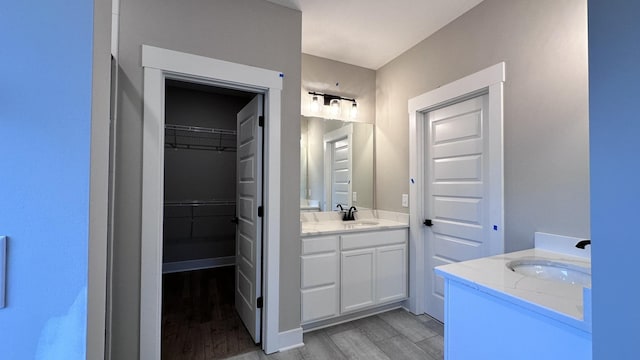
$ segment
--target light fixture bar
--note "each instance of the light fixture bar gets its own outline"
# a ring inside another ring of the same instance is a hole
[[[331,100],[335,99],[349,101],[355,103],[356,103],[356,100],[352,98],[348,98],[336,95],[322,93],[316,92],[308,92],[308,94],[315,96],[322,96],[324,100],[324,105],[329,105]]]

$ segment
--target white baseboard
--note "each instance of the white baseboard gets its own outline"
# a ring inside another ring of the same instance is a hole
[[[282,332],[279,333],[279,345],[280,343],[279,350],[280,352],[288,350],[299,347],[304,346],[303,339],[303,331],[302,327],[297,328]]]
[[[369,309],[363,310],[332,318],[308,323],[302,325],[303,329],[303,332],[308,332],[324,328],[333,326],[371,316],[404,307],[404,303],[406,300],[399,302],[395,302],[379,306]]]
[[[164,263],[162,267],[162,274],[170,273],[203,269],[235,265],[235,256],[226,256],[228,257],[208,258],[203,259],[172,262]]]

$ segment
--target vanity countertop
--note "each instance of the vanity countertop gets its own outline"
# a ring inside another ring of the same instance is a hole
[[[409,227],[408,218],[408,214],[395,213],[379,210],[362,210],[358,212],[356,221],[346,221],[340,220],[340,215],[336,212],[301,213],[301,237],[322,235],[341,234],[355,232],[373,231],[397,229],[405,229]]]
[[[386,219],[366,219],[368,220],[346,221],[332,221],[302,222],[301,225],[301,236],[306,236],[323,235],[354,232],[371,231],[408,228],[408,224]]]
[[[581,285],[542,279],[523,275],[510,270],[506,264],[514,260],[522,260],[539,259],[560,262],[591,269],[590,258],[575,256],[539,248],[526,250],[435,267],[435,273],[448,279],[460,282],[477,290],[510,302],[527,309],[557,320],[587,332],[591,333],[590,305],[586,312],[582,294],[586,291],[590,295],[590,289],[586,289]],[[591,303],[589,298],[586,303]]]

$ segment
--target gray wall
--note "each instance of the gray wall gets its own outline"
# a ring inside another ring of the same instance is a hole
[[[359,208],[367,208],[371,209],[375,208],[374,203],[374,189],[373,185],[374,181],[374,126],[369,124],[354,124],[352,154],[353,161],[352,191],[357,192],[357,200],[352,203]]]
[[[307,187],[310,191],[311,195],[306,197],[307,198],[320,201],[322,211],[326,210],[323,205],[324,201],[324,146],[323,142],[324,128],[324,119],[303,117],[307,126]]]
[[[580,237],[589,237],[588,97],[586,0],[512,0],[486,0],[474,8],[377,71],[376,124],[376,206],[381,209],[407,212],[401,205],[401,194],[409,192],[408,169],[408,125],[407,100],[502,61],[506,61],[506,73],[504,113],[506,251],[533,247],[533,231],[542,231]]]
[[[280,331],[299,327],[300,314],[299,285],[300,281],[299,260],[299,201],[297,189],[299,185],[300,87],[301,13],[260,0],[187,0],[178,2],[166,0],[122,0],[120,5],[118,114],[114,233],[113,276],[113,348],[112,355],[114,359],[135,359],[139,355],[140,245],[141,219],[143,77],[141,65],[141,45],[145,44],[280,71],[285,74],[282,98],[282,177],[281,214],[276,215],[281,219],[280,311]]]
[[[357,99],[358,106],[358,116],[352,121],[374,123],[375,119],[376,89],[376,74],[374,70],[369,69],[307,54],[302,54],[302,84],[301,88],[302,94],[302,114],[313,116],[315,114],[307,114],[305,107],[309,105],[309,101],[306,97],[309,91],[315,91]]]
[[[88,259],[87,328],[87,358],[105,358],[105,313],[107,293],[107,257],[109,197],[109,143],[111,116],[110,108],[111,102],[111,83],[112,73],[110,48],[111,42],[111,1],[105,0],[94,1],[93,18],[93,65],[92,88],[92,106],[90,176],[89,240]]]

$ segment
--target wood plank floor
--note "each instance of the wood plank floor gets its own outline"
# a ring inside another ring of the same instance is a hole
[[[236,312],[234,304],[234,266],[167,274],[163,275],[162,351],[162,360],[180,360],[221,359],[251,351],[259,350],[258,346],[254,344]]]
[[[266,355],[254,344],[235,311],[233,288],[233,267],[219,268],[163,275],[162,360],[222,359],[245,360],[271,359],[280,360],[370,360],[378,359],[387,360],[443,360],[443,324],[425,315],[416,316],[402,309],[395,310],[304,334],[304,346],[279,353]]]
[[[264,359],[285,360],[344,360],[436,360],[443,359],[443,324],[425,315],[416,316],[402,309],[388,312],[304,334],[304,346],[279,353],[268,355],[259,350],[232,357],[233,360],[260,360]]]

